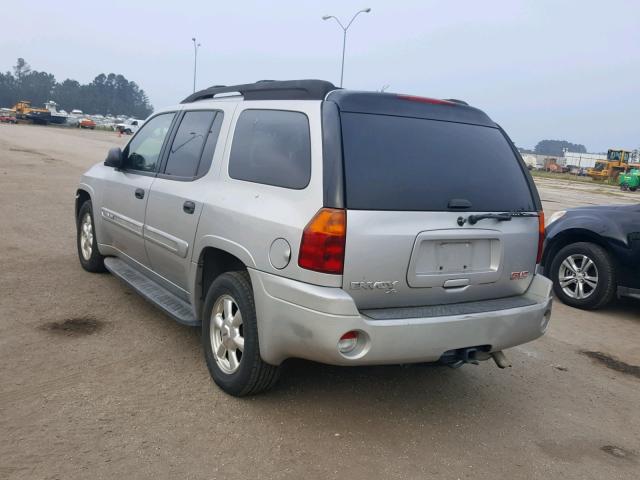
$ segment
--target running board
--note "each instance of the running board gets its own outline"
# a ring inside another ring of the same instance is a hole
[[[110,272],[128,285],[148,301],[159,308],[176,321],[187,326],[198,326],[202,323],[194,316],[191,306],[186,302],[146,276],[130,266],[121,259],[114,257],[106,257],[104,260],[104,265]]]

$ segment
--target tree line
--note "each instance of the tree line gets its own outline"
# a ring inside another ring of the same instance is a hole
[[[585,146],[581,144],[576,144],[563,140],[542,140],[535,146],[534,153],[543,155],[558,156],[562,156],[565,148],[570,152],[583,153],[587,153],[587,150]]]
[[[101,114],[124,115],[139,118],[145,118],[152,113],[153,109],[146,94],[135,82],[127,80],[123,75],[111,73],[107,75],[102,73],[95,77],[93,81],[87,84],[80,84],[77,80],[67,79],[58,84],[53,74],[33,70],[23,58],[18,58],[12,72],[0,73],[0,107],[10,107],[20,100],[30,100],[33,107],[41,107],[46,101],[53,100],[58,104],[59,108],[69,111],[73,109],[79,109],[88,114]]]

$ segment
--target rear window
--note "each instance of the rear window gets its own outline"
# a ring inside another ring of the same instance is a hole
[[[341,117],[343,140],[346,204],[348,209],[415,211],[447,211],[450,199],[463,199],[469,201],[472,206],[466,211],[535,211],[535,206],[526,177],[511,147],[499,129],[490,127],[424,119],[382,115],[342,112]]]

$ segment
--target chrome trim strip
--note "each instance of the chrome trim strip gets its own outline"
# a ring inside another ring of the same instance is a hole
[[[124,229],[141,237],[143,236],[143,223],[130,218],[108,209],[102,206],[101,210],[101,214],[102,218],[111,223],[119,226]]]
[[[186,258],[188,252],[189,246],[188,242],[155,228],[144,224],[144,233],[143,235],[145,239],[177,255],[181,258]]]

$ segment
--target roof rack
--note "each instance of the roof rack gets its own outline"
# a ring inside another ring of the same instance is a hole
[[[262,80],[255,83],[230,86],[215,86],[196,92],[184,99],[181,103],[189,103],[201,100],[214,98],[217,94],[232,93],[238,93],[242,95],[245,100],[323,100],[328,92],[338,89],[333,84],[327,81],[319,80],[296,80],[284,81]]]

